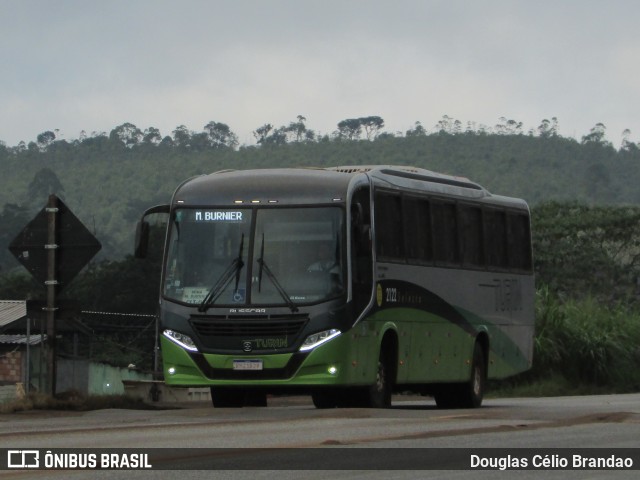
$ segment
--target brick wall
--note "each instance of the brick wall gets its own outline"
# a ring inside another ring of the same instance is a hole
[[[7,351],[9,352],[0,353],[0,382],[5,383],[13,383],[22,382],[22,351]]]

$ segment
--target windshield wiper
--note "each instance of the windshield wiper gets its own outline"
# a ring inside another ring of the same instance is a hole
[[[258,291],[261,291],[262,276],[263,270],[272,282],[276,289],[280,295],[285,301],[293,313],[297,313],[298,308],[284,289],[264,260],[264,234],[263,232],[262,239],[260,258],[256,260],[259,265],[258,286]]]
[[[234,293],[238,292],[238,288],[240,277],[240,273],[244,265],[243,256],[244,234],[243,232],[241,239],[238,257],[234,259],[207,294],[198,307],[198,312],[204,312],[213,305],[229,283],[235,274],[236,280]]]

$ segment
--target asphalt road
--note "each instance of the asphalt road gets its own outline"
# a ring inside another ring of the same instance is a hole
[[[640,448],[640,394],[621,395],[545,398],[487,399],[482,408],[471,410],[439,410],[431,400],[413,397],[394,397],[393,408],[384,410],[364,409],[315,409],[307,397],[270,399],[268,408],[215,409],[207,405],[190,405],[186,408],[158,410],[103,410],[87,412],[24,412],[0,416],[0,449],[162,448],[163,459],[154,459],[166,468],[179,468],[183,463],[189,468],[206,468],[213,455],[220,459],[218,451],[196,450],[185,458],[185,449],[278,448],[295,455],[293,459],[283,456],[278,470],[304,463],[305,459],[316,466],[321,458],[329,468],[337,468],[348,449],[359,448],[363,457],[371,459],[371,467],[329,472],[316,470],[272,472],[273,462],[254,470],[180,471],[179,478],[253,478],[385,478],[494,478],[498,475],[513,479],[515,471],[476,470],[416,471],[390,469],[380,470],[386,459],[398,461],[405,454],[409,465],[416,460],[413,452],[440,456],[434,460],[445,462],[449,450],[490,448],[499,449],[530,448],[544,456],[546,448]],[[116,472],[58,471],[5,471],[0,474],[18,478],[125,478],[176,478],[176,471],[138,471]],[[517,478],[637,478],[640,471],[564,471],[552,470],[524,470],[517,472]],[[231,467],[256,459],[242,451],[232,451]],[[300,447],[309,448],[303,457],[298,453]]]

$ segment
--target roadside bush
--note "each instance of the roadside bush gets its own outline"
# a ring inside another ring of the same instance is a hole
[[[528,377],[538,380],[559,375],[575,386],[589,384],[598,387],[607,387],[614,391],[640,391],[640,313],[622,305],[611,307],[603,304],[590,297],[584,299],[563,301],[544,287],[537,291],[536,312],[536,333],[534,343],[534,366]]]

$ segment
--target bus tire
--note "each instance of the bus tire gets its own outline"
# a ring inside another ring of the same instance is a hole
[[[448,409],[459,408],[477,408],[481,406],[485,390],[487,373],[484,352],[482,346],[476,342],[474,349],[469,382],[458,384],[441,385],[434,394],[434,398],[438,408]]]
[[[245,395],[244,391],[240,389],[236,389],[221,387],[211,387],[211,399],[214,408],[238,408],[243,407],[244,403]]]
[[[385,350],[381,350],[375,381],[367,390],[367,406],[374,408],[389,408],[391,405],[392,383],[392,373],[389,356],[386,354]]]
[[[468,382],[462,385],[460,399],[459,397],[461,408],[477,408],[481,406],[486,386],[487,371],[484,352],[480,344],[476,343],[474,348],[471,372],[471,377]]]
[[[337,407],[338,403],[335,392],[331,391],[317,391],[312,393],[311,397],[314,405],[318,409],[324,409],[333,408]]]

